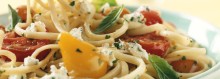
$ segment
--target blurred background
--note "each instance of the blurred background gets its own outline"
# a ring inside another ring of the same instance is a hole
[[[206,21],[219,28],[220,28],[220,8],[219,10],[220,4],[220,0],[118,0],[116,1],[120,4],[124,3],[123,4],[136,6],[139,5],[149,5],[158,6],[162,8],[170,11],[177,12],[189,15],[191,15]],[[8,9],[7,5],[10,4],[14,7],[15,7],[22,4],[26,4],[26,0],[0,0],[0,15],[3,14],[8,13]]]

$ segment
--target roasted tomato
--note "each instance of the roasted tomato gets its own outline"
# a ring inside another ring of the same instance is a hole
[[[17,8],[17,12],[20,17],[21,17],[23,23],[24,21],[25,23],[27,16],[27,6],[23,5],[18,7]],[[34,12],[31,8],[31,14],[33,18]]]
[[[24,37],[20,37],[14,32],[11,32],[7,33],[3,41],[3,44],[2,49],[11,51],[12,52],[16,55],[17,59],[17,61],[22,62],[23,62],[24,58],[28,56],[31,56],[34,51],[38,48],[45,45],[49,44],[51,42],[48,40],[43,40],[29,39]],[[37,57],[37,59],[41,60],[45,58],[48,54],[51,51],[49,50],[44,50],[46,51],[42,51]],[[8,60],[7,57],[6,60]]]
[[[186,73],[195,72],[199,70],[200,70],[200,68],[196,61],[188,59],[186,60],[182,60],[174,61],[170,63],[175,71],[182,73]]]
[[[157,12],[152,10],[144,10],[146,11],[141,11],[141,12],[144,16],[145,19],[146,17],[146,22],[145,23],[147,26],[152,25],[158,23],[162,24],[163,22],[161,18]]]
[[[152,54],[157,55],[161,57],[164,57],[165,56],[167,51],[170,46],[170,44],[168,40],[163,37],[158,35],[154,32],[150,33],[148,33],[144,35],[132,36],[126,36],[122,37],[122,39],[129,42],[130,40],[130,42],[134,41],[138,41],[138,42],[142,47],[144,49],[149,53]]]

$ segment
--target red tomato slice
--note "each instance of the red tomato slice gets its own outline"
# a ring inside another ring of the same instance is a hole
[[[17,59],[17,61],[22,62],[23,62],[25,57],[30,56],[31,56],[34,51],[38,48],[45,45],[49,44],[51,42],[48,40],[42,40],[30,39],[23,37],[18,37],[18,35],[13,32],[9,32],[11,33],[7,33],[3,41],[3,44],[2,49],[11,51],[12,52],[16,55]],[[42,52],[37,56],[37,59],[41,60],[45,58],[50,51],[51,50],[46,50]],[[8,60],[7,58],[6,60]]]
[[[17,12],[18,14],[21,18],[22,22],[25,22],[27,17],[27,6],[26,5],[22,5],[22,6],[17,7]],[[35,12],[31,9],[31,15],[33,18],[33,16]]]
[[[153,32],[152,33],[148,33],[144,35],[134,36],[129,36],[125,38],[121,38],[124,39],[127,41],[138,41],[138,42],[142,47],[144,49],[149,53],[152,54],[157,55],[161,57],[164,57],[165,56],[167,51],[170,46],[170,43],[163,37],[155,34],[157,33]]]
[[[173,67],[175,71],[182,73],[186,73],[195,72],[199,70],[200,68],[194,60],[190,60],[188,59],[186,60],[180,60],[171,62],[171,64]],[[194,70],[191,70],[194,64],[195,68]]]
[[[145,23],[147,26],[152,25],[158,23],[162,24],[163,22],[161,18],[157,12],[152,10],[148,10],[140,12],[144,15],[144,18],[146,18],[146,22]]]

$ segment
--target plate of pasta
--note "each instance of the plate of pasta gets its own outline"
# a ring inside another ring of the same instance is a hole
[[[206,78],[205,76],[212,74],[220,68],[220,52],[219,48],[220,44],[220,31],[211,25],[196,18],[169,11],[157,9],[147,6],[131,6],[119,5],[113,0],[93,0],[89,1],[85,0],[33,0],[35,1],[26,0],[27,4],[15,8],[10,5],[8,5],[10,12],[8,21],[6,15],[0,16],[3,25],[0,26],[0,79],[185,79],[189,78],[194,79]]]

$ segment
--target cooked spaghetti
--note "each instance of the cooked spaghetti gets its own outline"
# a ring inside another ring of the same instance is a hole
[[[136,11],[131,12],[125,7],[118,5],[114,5],[106,3],[100,7],[96,7],[98,4],[94,2],[90,2],[86,0],[49,0],[45,1],[41,0],[33,0],[33,5],[31,6],[30,0],[27,0],[27,6],[17,7],[18,21],[12,29],[1,27],[0,32],[0,53],[1,57],[0,70],[0,78],[3,79],[79,79],[122,79],[163,79],[176,78],[185,79],[204,72],[216,63],[206,55],[206,49],[200,46],[194,40],[178,31],[172,23],[169,23],[161,19],[159,11],[147,7],[141,6]],[[11,22],[15,22],[14,17]],[[171,75],[167,71],[172,72]]]

